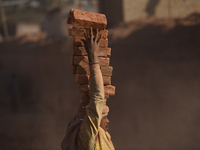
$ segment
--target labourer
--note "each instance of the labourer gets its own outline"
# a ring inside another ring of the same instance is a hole
[[[104,99],[105,95],[104,94],[104,90],[103,79],[98,60],[98,56],[97,53],[102,36],[99,37],[98,29],[93,37],[93,31],[91,27],[89,36],[85,31],[85,39],[86,37],[85,46],[88,55],[90,70],[90,83],[89,102],[87,99],[87,95],[82,94],[82,99],[77,113],[73,120],[70,121],[67,128],[66,135],[62,142],[62,150],[114,150],[114,147],[111,138],[110,134],[108,132],[108,127],[109,121],[107,117],[108,116],[109,108],[106,104],[106,99]]]

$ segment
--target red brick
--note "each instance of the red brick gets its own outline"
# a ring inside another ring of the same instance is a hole
[[[85,47],[81,46],[74,46],[73,50],[73,54],[77,56],[81,56],[79,55],[83,56],[87,55],[87,53],[85,49]],[[111,48],[99,48],[98,52],[98,56],[103,57],[110,57],[111,55]]]
[[[85,29],[86,31],[86,32],[89,36],[90,34],[90,28],[76,27],[69,27],[68,30],[68,35],[73,37],[77,36],[81,37],[85,37],[84,32]],[[107,39],[108,35],[108,30],[100,30],[99,32],[99,36],[98,39],[102,33],[102,39]],[[96,30],[94,28],[93,32],[95,36],[96,33]]]
[[[90,96],[87,94],[83,94],[81,95],[82,101],[82,102],[89,103],[90,101]]]
[[[103,79],[104,85],[111,85],[111,77],[109,76],[103,76]]]
[[[115,95],[115,86],[109,85],[105,86],[104,85],[104,89],[105,95]]]
[[[75,83],[77,83],[81,85],[85,85],[89,84],[89,75],[81,74],[76,74],[75,73],[74,78]]]
[[[101,71],[103,76],[112,76],[113,68],[112,66],[107,66],[105,67],[101,67]]]
[[[69,13],[67,23],[70,24],[71,24],[78,27],[84,27],[86,28],[91,27],[97,29],[105,29],[107,25],[107,20],[105,15],[103,14],[95,13],[84,11],[79,10],[75,9],[71,9]]]
[[[89,63],[88,56],[73,56],[73,65],[78,65],[82,62]],[[98,57],[99,62],[100,66],[109,66],[110,58],[100,57]]]
[[[104,85],[104,89],[105,95],[115,95],[115,86],[109,85],[105,86]],[[89,90],[90,86],[88,85],[81,85],[79,86],[79,90],[81,93],[88,94],[89,94]]]
[[[82,41],[85,41],[85,37],[81,37],[75,36],[73,40],[73,45],[76,46],[84,46],[84,42]],[[100,42],[99,47],[103,48],[107,48],[108,46],[108,39],[102,39]]]
[[[74,65],[74,56],[71,56],[71,65]]]
[[[73,27],[71,25],[68,29],[68,36],[73,36],[74,35],[73,31]],[[77,34],[77,36],[78,36],[78,35]]]
[[[77,65],[77,71],[75,71],[79,74],[90,74],[90,68],[88,63],[84,63],[82,61],[79,65],[78,67]]]
[[[82,62],[85,63],[89,63],[88,58],[88,56],[71,56],[73,57],[72,61],[73,60],[72,64],[74,65],[78,65]]]
[[[77,66],[73,65],[73,72],[72,70],[73,74],[76,74],[77,70]]]
[[[79,85],[79,91],[80,93],[89,94],[89,85]]]
[[[90,71],[89,64],[85,63],[80,63],[78,67],[77,65],[77,68],[76,73],[81,74],[90,74]],[[107,66],[105,67],[101,67],[102,75],[105,76],[112,76],[113,67],[111,66]]]
[[[74,78],[75,83],[77,83],[81,85],[85,85],[90,84],[89,82],[89,78],[90,76],[89,75],[81,74],[76,74],[75,73]],[[107,76],[103,76],[103,79],[104,85],[111,85],[111,77]]]
[[[110,57],[111,55],[111,48],[99,48],[98,52],[98,56],[101,57]]]

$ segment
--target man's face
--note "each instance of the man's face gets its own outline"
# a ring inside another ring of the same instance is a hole
[[[108,131],[109,127],[108,129],[109,125],[109,121],[107,117],[108,116],[104,116],[101,120],[100,127],[104,129],[104,131]]]

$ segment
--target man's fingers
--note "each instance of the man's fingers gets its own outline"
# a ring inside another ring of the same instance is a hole
[[[86,32],[86,30],[84,30],[84,35],[86,39],[87,42],[88,40],[88,36]]]
[[[99,40],[98,38],[97,44],[99,45],[100,42],[102,38],[102,34],[101,33]]]
[[[90,39],[92,43],[93,41],[93,37],[94,39],[92,27],[90,27]]]
[[[96,29],[96,33],[94,41],[97,42],[98,36],[99,38],[99,33],[98,29]]]

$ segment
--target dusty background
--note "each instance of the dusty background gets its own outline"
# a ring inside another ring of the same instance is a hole
[[[174,19],[170,20],[166,19],[150,18],[140,19],[127,23],[122,23],[115,27],[109,29],[109,45],[112,49],[111,64],[114,68],[112,79],[112,85],[116,85],[116,96],[112,96],[108,101],[110,108],[109,121],[110,119],[110,133],[112,136],[113,142],[117,150],[196,150],[200,149],[200,122],[199,118],[200,110],[200,41],[200,15],[196,13],[182,19]],[[80,94],[78,91],[78,85],[73,82],[72,66],[70,65],[72,52],[72,38],[68,37],[45,38],[43,33],[35,35],[31,35],[18,38],[13,37],[11,41],[6,41],[0,44],[0,150],[7,150],[13,149],[20,150],[59,150],[61,142],[63,138],[67,123],[75,115],[80,99]]]
[[[123,19],[126,21],[130,21],[134,19],[136,19],[147,16],[153,16],[165,18],[171,17],[174,18],[181,18],[186,16],[189,15],[195,11],[200,11],[200,1],[196,0],[133,0],[135,1],[129,0],[122,0],[122,4],[124,15],[123,14]]]
[[[134,21],[135,19],[139,19],[148,17],[167,18],[171,18],[169,19],[176,18],[183,18],[195,12],[200,12],[200,1],[198,0],[100,0],[99,3],[99,11],[107,15],[108,21],[108,27],[110,27],[114,26],[120,22]]]

